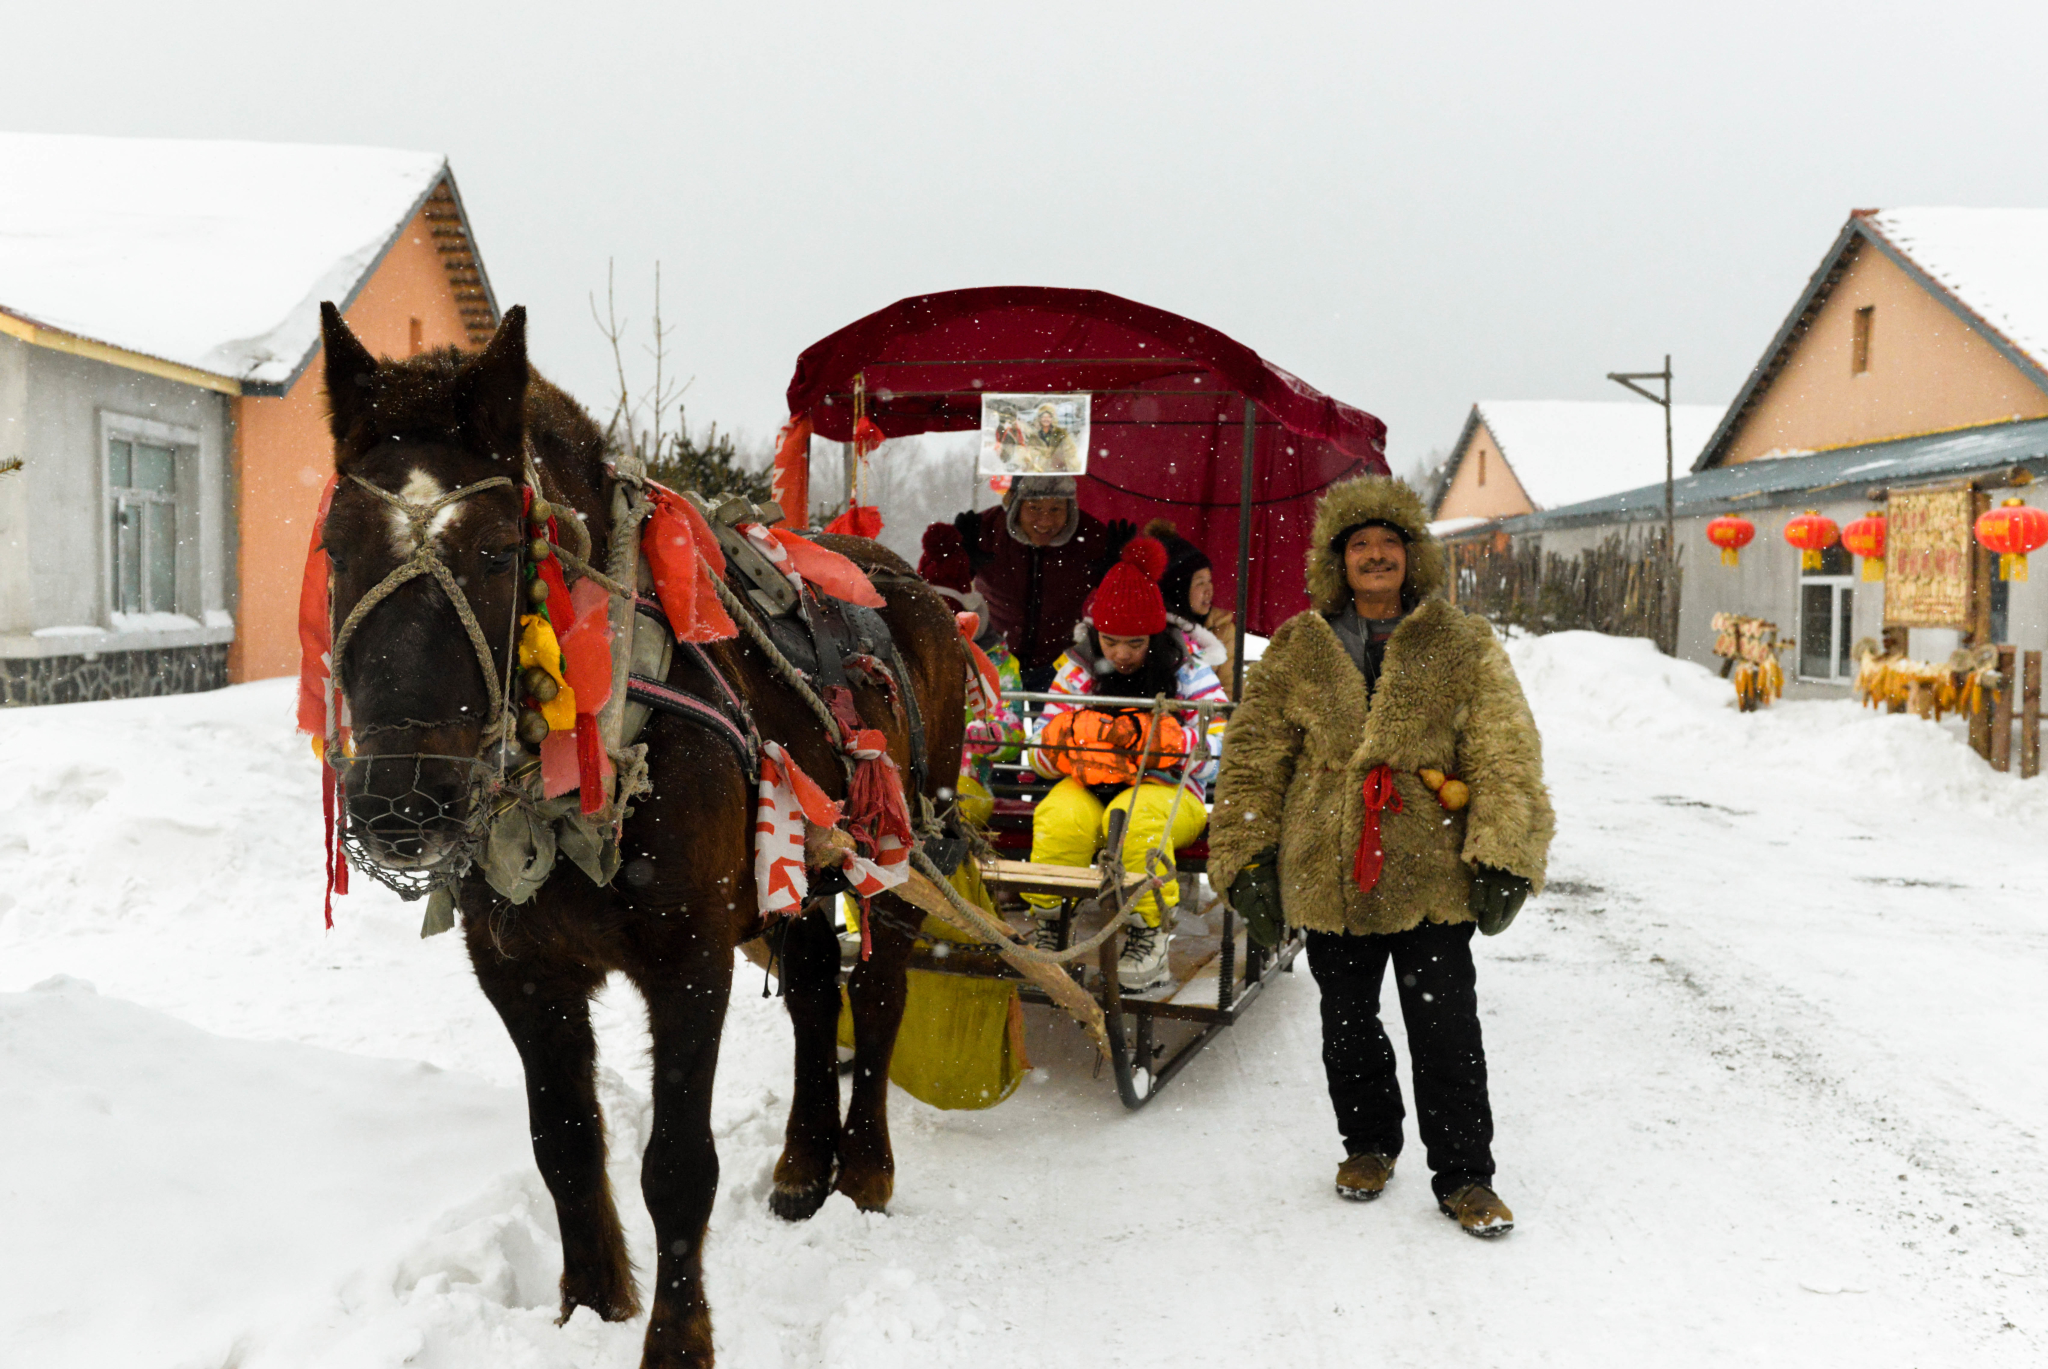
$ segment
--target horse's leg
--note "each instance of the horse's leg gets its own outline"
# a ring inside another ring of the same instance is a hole
[[[589,1306],[607,1321],[628,1320],[639,1311],[632,1270],[606,1174],[606,1140],[595,1088],[595,1048],[588,999],[604,978],[586,966],[546,956],[535,948],[515,959],[500,951],[487,932],[469,930],[470,956],[481,987],[506,1025],[523,1064],[535,1161],[556,1204],[564,1258],[560,1308],[563,1321],[578,1306]]]
[[[771,947],[780,941],[780,977],[794,1035],[794,1083],[784,1149],[775,1169],[771,1209],[786,1220],[805,1220],[817,1211],[831,1191],[840,1121],[837,1058],[837,1035],[840,1010],[838,942],[828,912],[830,904],[822,901],[783,928],[769,932]]]
[[[870,958],[855,969],[848,986],[855,1036],[854,1084],[839,1145],[840,1170],[835,1187],[866,1211],[884,1211],[892,1195],[894,1166],[887,1121],[888,1073],[908,991],[905,967],[914,938],[896,924],[900,921],[913,925],[920,914],[890,897],[891,919],[873,918]]]
[[[649,1007],[653,1071],[653,1125],[643,1159],[642,1192],[655,1229],[658,1257],[651,1313],[641,1369],[703,1369],[713,1361],[711,1318],[703,1286],[702,1245],[717,1190],[719,1167],[710,1124],[714,1079],[732,979],[730,948],[717,957],[697,957],[679,974],[671,966],[654,985],[642,985]]]

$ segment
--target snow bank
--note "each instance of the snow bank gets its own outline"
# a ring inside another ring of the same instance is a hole
[[[362,1284],[367,1270],[386,1268],[393,1296],[432,1280],[514,1308],[551,1306],[559,1256],[551,1215],[524,1180],[523,1098],[508,1090],[422,1064],[354,1056],[283,1043],[227,1040],[60,976],[23,993],[0,994],[0,1116],[7,1117],[6,1241],[0,1241],[0,1339],[11,1362],[44,1366],[213,1363],[266,1358],[271,1340],[344,1320],[344,1304],[374,1293]],[[471,1211],[445,1211],[452,1194],[472,1193]]]
[[[1737,712],[1732,685],[1705,667],[1661,655],[1649,641],[1579,631],[1509,638],[1508,650],[1551,747],[1563,739],[1577,753],[1631,752],[1677,785],[1732,773],[1745,784],[1810,801],[1823,791],[1872,815],[1909,804],[1917,811],[1946,810],[1957,815],[2048,823],[2048,787],[1993,772],[1950,728],[1908,715],[1892,715],[1836,700],[1780,701],[1753,715]]]

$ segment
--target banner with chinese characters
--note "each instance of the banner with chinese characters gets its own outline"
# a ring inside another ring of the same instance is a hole
[[[1972,527],[1975,511],[1975,491],[1967,487],[1924,491],[1895,491],[1888,495],[1884,621],[1886,626],[1970,630],[1973,618],[1972,586],[1974,553]]]

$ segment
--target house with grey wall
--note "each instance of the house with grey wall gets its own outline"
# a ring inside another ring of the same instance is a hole
[[[1853,646],[1886,635],[1885,580],[1865,580],[1855,558],[1837,544],[1812,568],[1783,537],[1788,520],[1813,509],[1843,528],[1904,494],[1967,487],[1978,511],[2009,498],[2025,499],[2048,470],[2048,210],[1936,209],[1859,210],[1851,214],[1687,474],[1673,483],[1674,541],[1683,569],[1677,642],[1679,656],[1713,666],[1713,615],[1728,612],[1770,620],[1798,646],[1784,661],[1788,679],[1809,691],[1846,693],[1854,674]],[[1897,625],[1890,644],[1919,660],[1943,661],[1960,645],[1994,641],[2036,650],[2048,645],[2048,572],[2025,580],[1997,580],[1990,554],[1973,550],[1970,621],[1951,626]],[[1613,539],[1662,536],[1666,490],[1661,482],[1460,531],[1456,539],[1489,538],[1569,557]],[[1706,537],[1707,522],[1724,515],[1751,520],[1756,536],[1729,567]],[[1969,548],[1969,519],[1959,516],[1954,539]]]

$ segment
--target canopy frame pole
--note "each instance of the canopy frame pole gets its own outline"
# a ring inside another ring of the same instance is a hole
[[[1245,662],[1244,651],[1248,617],[1251,520],[1253,507],[1253,477],[1256,423],[1256,405],[1247,397],[1244,407],[1244,434],[1241,464],[1234,633],[1231,696],[1234,700],[1242,697]]]

